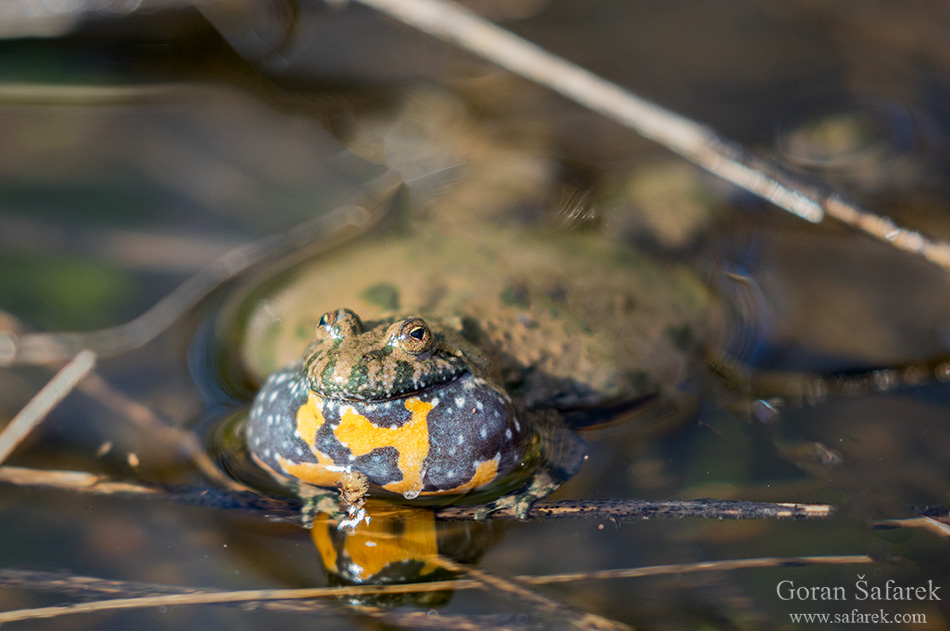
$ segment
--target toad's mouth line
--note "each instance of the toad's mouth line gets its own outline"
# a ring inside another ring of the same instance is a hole
[[[315,395],[327,401],[334,401],[344,403],[379,403],[404,400],[425,393],[431,393],[445,388],[461,381],[473,378],[471,370],[466,369],[430,384],[425,384],[417,388],[388,393],[384,396],[342,396],[338,390],[332,389],[310,389]]]

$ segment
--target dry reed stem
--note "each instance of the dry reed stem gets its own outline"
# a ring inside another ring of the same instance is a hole
[[[496,590],[520,601],[530,603],[539,610],[555,616],[579,629],[596,629],[606,631],[633,631],[631,626],[605,617],[564,604],[522,585],[519,580],[502,577],[471,566],[462,565],[440,555],[433,560],[438,564],[451,571],[467,576],[473,581],[490,590]]]
[[[96,362],[96,354],[88,350],[82,350],[56,374],[27,404],[13,419],[0,434],[0,463],[6,460],[23,439],[37,426],[58,403],[66,396],[94,369]]]
[[[460,579],[399,585],[372,585],[295,589],[243,590],[224,592],[206,591],[111,599],[99,601],[58,606],[0,612],[0,623],[56,617],[73,614],[167,606],[261,602],[287,600],[370,596],[382,594],[397,594],[483,588],[484,581],[469,579]],[[563,574],[543,576],[519,576],[514,580],[535,585],[576,581],[640,577],[755,568],[815,565],[869,564],[875,561],[866,555],[838,555],[840,556],[780,557],[715,561],[612,570],[578,574]],[[0,579],[8,571],[0,571]]]
[[[818,223],[826,215],[899,249],[922,257],[950,272],[950,244],[928,239],[918,232],[902,228],[889,219],[864,210],[836,195],[821,191],[749,152],[739,145],[724,138],[714,130],[653,103],[487,21],[465,8],[445,0],[355,0],[419,30],[469,51],[517,75],[546,87],[635,131],[642,136],[658,143],[717,176],[750,192],[801,218]]]

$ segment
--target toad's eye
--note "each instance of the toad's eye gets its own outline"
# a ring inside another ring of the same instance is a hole
[[[326,312],[320,318],[316,327],[316,335],[321,338],[328,337],[340,338],[347,335],[358,334],[362,332],[363,328],[362,322],[356,314],[348,309],[338,309],[340,310]]]
[[[325,329],[331,327],[336,321],[336,312],[327,312],[322,315],[317,324],[318,328],[323,328]]]
[[[402,350],[415,355],[418,355],[426,352],[432,348],[434,344],[434,336],[424,320],[417,318],[413,318],[404,322],[399,331],[395,340]]]

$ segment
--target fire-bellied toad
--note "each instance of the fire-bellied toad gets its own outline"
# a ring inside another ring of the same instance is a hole
[[[559,421],[588,412],[601,415],[627,410],[646,397],[667,392],[680,383],[691,360],[690,341],[701,337],[709,291],[692,273],[674,264],[653,260],[593,231],[539,233],[516,227],[496,228],[484,226],[451,233],[430,229],[407,235],[371,239],[300,267],[257,296],[245,337],[244,362],[259,379],[270,373],[252,406],[246,434],[253,459],[306,497],[336,485],[344,471],[365,473],[374,492],[388,491],[410,499],[484,491],[473,498],[493,500],[486,510],[512,505],[523,517],[533,500],[548,493],[576,472],[580,462],[577,438]]]

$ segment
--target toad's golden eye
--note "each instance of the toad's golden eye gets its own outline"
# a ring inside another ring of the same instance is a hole
[[[434,346],[434,337],[430,329],[424,320],[417,318],[413,318],[404,322],[399,331],[395,340],[402,350],[412,354],[417,355],[427,352]]]
[[[316,326],[315,333],[318,339],[323,339],[327,337],[339,338],[347,336],[361,333],[363,329],[362,322],[356,314],[348,309],[338,309],[340,310],[326,312],[320,318]]]
[[[331,328],[336,321],[336,312],[325,312],[321,317],[318,322],[317,327],[323,329]]]
[[[317,323],[314,334],[317,340],[324,340],[333,336],[335,327],[338,319],[338,311],[330,311],[323,314]]]

